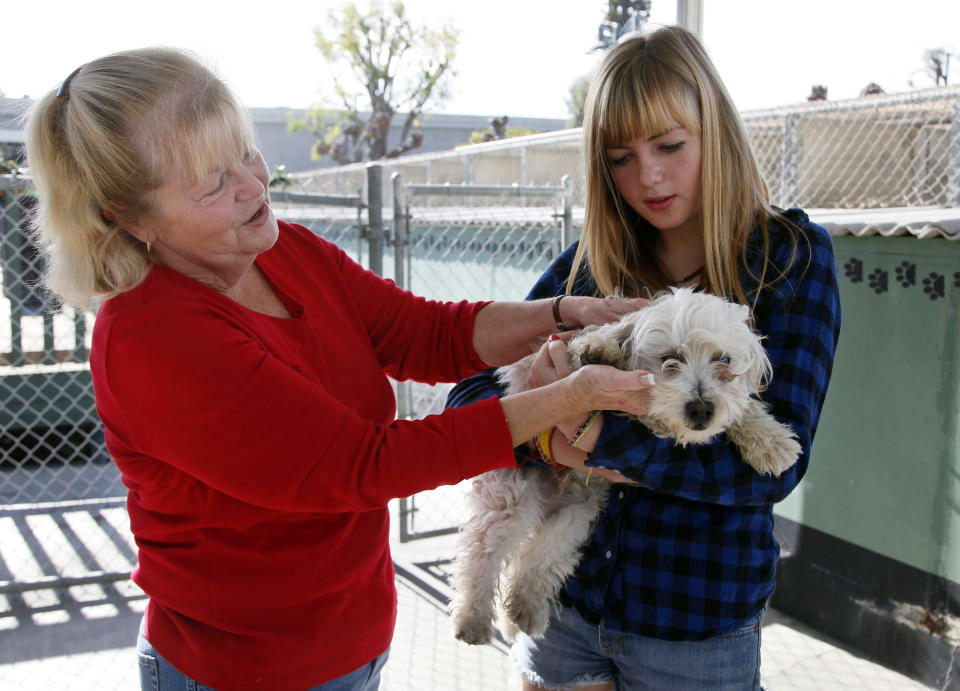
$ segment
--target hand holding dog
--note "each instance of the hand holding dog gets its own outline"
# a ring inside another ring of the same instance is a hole
[[[545,385],[566,377],[573,373],[566,349],[566,343],[579,332],[571,331],[558,334],[547,341],[538,353],[528,375],[528,386],[533,387]],[[586,454],[583,449],[591,449],[602,426],[602,418],[595,426],[594,433],[585,438],[583,446],[576,449],[564,443],[554,443],[553,448],[555,460],[559,463],[584,472],[591,471],[597,476],[618,483],[633,483],[629,479],[616,471],[603,468],[590,469],[585,466]],[[645,381],[640,389],[633,391],[641,415],[649,412],[650,402],[649,381]],[[559,435],[554,435],[554,439],[571,437],[571,431],[579,428],[585,417],[581,415],[558,424]],[[590,365],[579,370],[597,370],[596,376],[603,377],[622,372],[613,368],[596,365]],[[597,410],[608,409],[601,406]]]
[[[544,346],[542,355],[550,361],[541,361],[543,385],[503,397],[500,401],[515,445],[528,441],[544,430],[563,420],[581,418],[594,410],[616,410],[635,415],[641,415],[648,410],[650,402],[648,388],[653,382],[649,373],[636,370],[626,371],[603,365],[588,365],[571,373],[562,340],[558,338]]]
[[[570,384],[569,393],[577,408],[590,412],[596,410],[613,410],[620,411],[633,415],[644,415],[650,408],[650,387],[654,382],[651,373],[640,371],[625,371],[604,365],[587,365],[563,378]]]
[[[617,321],[624,316],[649,305],[650,301],[644,298],[599,298],[579,296],[564,296],[558,308],[563,323],[569,327],[582,327],[592,325],[599,325]]]
[[[604,324],[617,321],[623,316],[645,306],[648,301],[641,299],[604,298],[573,296],[563,296],[558,304],[554,298],[516,302],[494,301],[483,307],[475,316],[473,339],[474,349],[481,359],[490,366],[500,366],[512,363],[528,355],[540,341],[554,330],[558,321],[570,328]]]
[[[648,413],[650,401],[649,387],[653,382],[650,372],[640,371],[625,372],[608,366],[589,365],[573,371],[565,344],[579,332],[570,331],[556,334],[543,344],[534,359],[527,376],[527,389],[533,389],[545,386],[575,374],[576,378],[572,395],[584,400],[595,398],[599,403],[588,410],[621,410],[638,416]]]
[[[566,350],[566,343],[579,332],[572,330],[551,335],[549,339],[542,344],[535,356],[527,374],[526,385],[527,390],[538,388],[554,382],[567,376],[572,372]]]

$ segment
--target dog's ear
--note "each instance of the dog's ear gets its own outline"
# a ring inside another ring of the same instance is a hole
[[[748,346],[744,356],[746,366],[742,375],[748,377],[747,381],[751,391],[760,392],[764,390],[772,377],[772,366],[766,351],[761,342],[761,338],[754,333],[745,325],[748,334],[746,335]]]
[[[639,311],[624,317],[618,324],[616,339],[620,346],[620,351],[627,369],[644,369],[650,371],[660,371],[657,363],[650,360],[650,353],[643,352],[643,345],[640,341],[644,338],[644,334],[639,333],[641,319],[646,321],[651,313],[643,315]],[[650,367],[657,367],[654,370]]]
[[[652,304],[626,316],[619,324],[622,328],[621,339],[621,350],[624,358],[629,364],[629,369],[635,370],[642,369],[656,373],[660,371],[660,359],[663,354],[673,349],[672,327],[677,316],[677,299],[674,293],[661,293]]]

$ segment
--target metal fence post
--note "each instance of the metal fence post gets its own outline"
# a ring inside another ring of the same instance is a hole
[[[527,148],[525,145],[520,147],[520,176],[519,183],[522,187],[528,185],[527,174]]]
[[[367,182],[367,195],[368,219],[367,236],[369,252],[369,269],[378,275],[383,276],[383,248],[384,232],[382,210],[383,197],[382,180],[382,165],[371,163],[366,166]]]
[[[392,224],[395,271],[395,283],[402,288],[406,287],[404,268],[404,258],[408,244],[407,241],[409,232],[403,188],[403,178],[401,172],[393,172],[391,176],[393,208]],[[413,496],[399,498],[399,536],[401,544],[411,541],[411,524],[416,511]],[[410,382],[398,381],[396,391],[397,410],[396,419],[408,419],[413,413]]]
[[[781,183],[779,205],[784,208],[798,204],[798,161],[800,148],[799,119],[798,114],[790,114],[785,117],[783,128],[781,168]]]
[[[960,99],[953,103],[951,110],[951,118],[947,173],[947,179],[945,207],[960,207]]]
[[[392,238],[391,243],[394,250],[394,281],[400,288],[408,288],[405,269],[407,250],[409,246],[409,229],[403,185],[403,175],[399,172],[393,172],[391,176],[393,212],[392,225]],[[414,414],[410,382],[398,381],[396,390],[397,410],[397,419],[406,419]],[[404,518],[400,524],[405,527],[406,523]]]
[[[563,194],[562,239],[562,244],[561,251],[566,248],[573,242],[573,219],[572,215],[574,187],[572,175],[566,174],[561,179],[561,185],[564,189]]]
[[[25,353],[22,346],[22,330],[21,321],[24,305],[24,282],[23,277],[29,270],[26,248],[26,234],[22,231],[25,226],[19,194],[20,190],[12,183],[0,190],[0,261],[2,265],[4,296],[9,299],[10,307],[11,346],[9,364],[16,367],[26,364]]]
[[[406,229],[407,231],[405,204],[403,193],[403,178],[401,172],[393,172],[391,176],[393,205],[392,240],[394,251],[394,282],[401,288],[407,288],[404,269],[407,244]]]

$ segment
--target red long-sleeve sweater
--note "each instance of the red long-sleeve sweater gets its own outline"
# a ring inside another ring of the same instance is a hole
[[[103,303],[94,328],[91,364],[98,411],[106,429],[106,443],[128,486],[128,511],[140,554],[133,578],[151,598],[146,613],[146,636],[161,655],[188,676],[223,691],[259,689],[300,691],[353,671],[382,653],[391,642],[397,605],[389,547],[387,501],[514,463],[509,433],[498,401],[491,400],[417,421],[395,421],[395,400],[385,373],[399,379],[452,382],[486,367],[471,347],[474,316],[483,304],[441,304],[417,298],[358,266],[337,248],[301,227],[281,222],[278,243],[256,260],[293,318],[280,319],[250,311],[210,288],[163,267],[156,267],[140,285]]]

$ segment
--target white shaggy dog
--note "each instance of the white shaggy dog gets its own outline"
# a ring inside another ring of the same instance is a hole
[[[659,437],[674,437],[680,445],[704,443],[724,431],[757,473],[779,475],[795,462],[801,450],[790,427],[777,422],[756,396],[771,376],[771,366],[758,336],[748,327],[749,308],[684,287],[661,295],[652,304],[611,324],[587,327],[566,346],[574,369],[587,364],[609,364],[622,369],[642,369],[654,373],[650,411],[638,419]],[[487,644],[492,637],[496,598],[501,585],[501,568],[507,562],[502,584],[503,631],[511,639],[517,628],[536,638],[547,629],[551,607],[580,559],[580,551],[604,502],[610,482],[596,477],[587,481],[579,471],[560,475],[549,465],[491,471],[475,479],[468,497],[470,516],[460,531],[454,568],[452,614],[456,638],[471,644]],[[508,393],[523,391],[534,354],[497,372]]]

